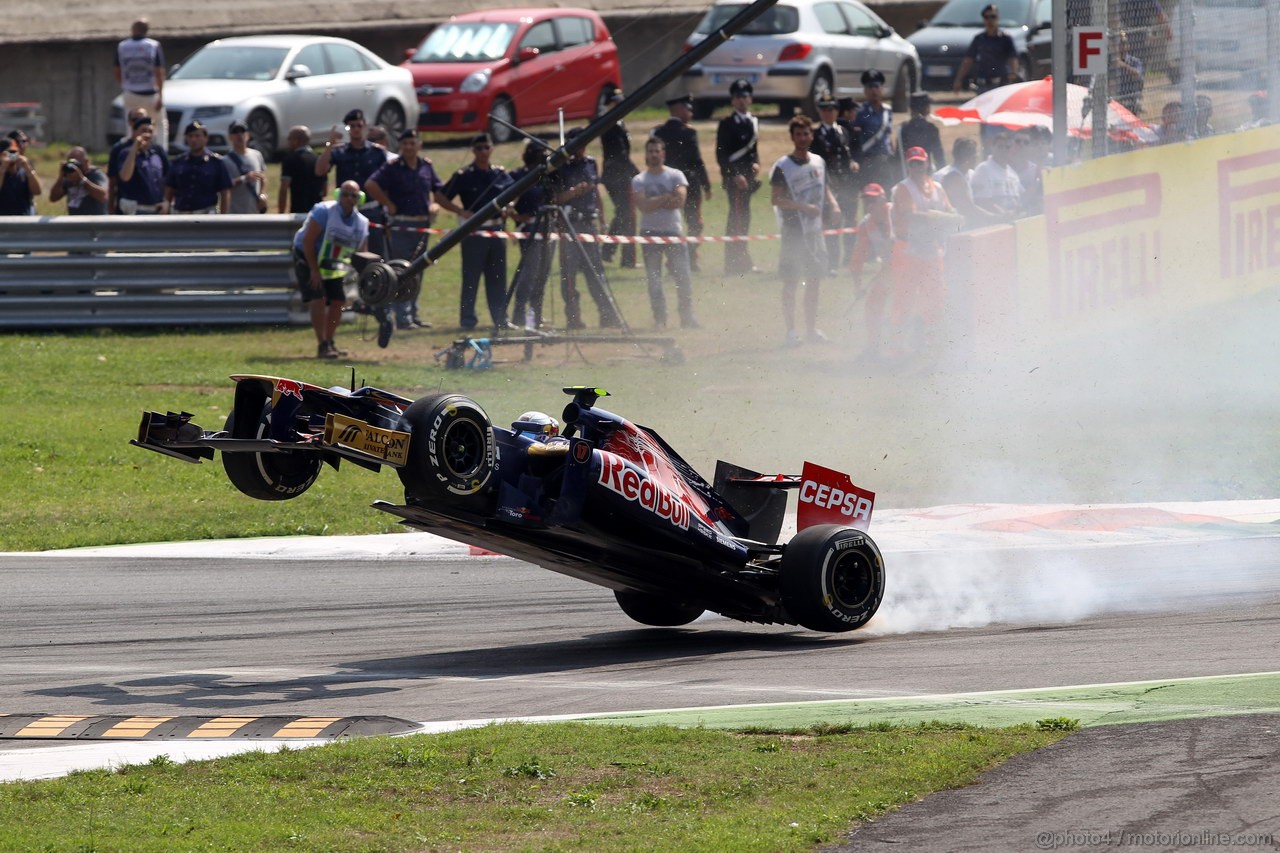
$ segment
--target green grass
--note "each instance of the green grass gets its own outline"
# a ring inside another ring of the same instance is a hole
[[[969,784],[982,772],[1021,752],[1057,741],[1066,733],[1032,728],[982,729],[950,724],[745,734],[669,727],[636,728],[579,724],[531,725],[507,724],[456,733],[347,741],[312,749],[248,754],[179,766],[162,757],[149,763],[0,786],[0,847],[6,850],[141,853],[172,850],[307,851],[498,850],[800,851],[840,840],[855,825],[941,789]]]

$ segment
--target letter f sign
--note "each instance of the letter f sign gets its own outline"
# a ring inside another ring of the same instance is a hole
[[[1089,75],[1104,74],[1108,72],[1107,41],[1105,29],[1095,27],[1078,27],[1073,29],[1072,44],[1074,48],[1072,74],[1077,75]]]

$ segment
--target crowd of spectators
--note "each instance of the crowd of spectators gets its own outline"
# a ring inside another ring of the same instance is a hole
[[[553,250],[548,236],[610,235],[622,241],[559,240],[559,285],[569,330],[587,328],[576,280],[583,276],[601,328],[622,327],[605,268],[616,255],[625,269],[643,259],[655,328],[668,325],[663,268],[675,284],[680,325],[696,329],[693,273],[700,270],[699,245],[683,238],[703,235],[702,200],[713,198],[713,182],[692,121],[693,100],[682,94],[667,101],[669,119],[645,135],[643,169],[636,168],[628,127],[620,120],[601,136],[602,165],[573,141],[583,128],[569,131],[569,163],[500,208],[493,199],[545,160],[551,147],[533,138],[524,148],[521,167],[509,173],[493,159],[493,142],[484,134],[471,140],[472,161],[446,180],[421,153],[418,133],[408,128],[393,141],[357,109],[346,112],[321,152],[311,150],[309,127],[289,128],[274,211],[308,215],[294,240],[298,284],[310,309],[321,359],[340,356],[332,335],[348,298],[341,284],[356,250],[407,263],[426,251],[433,218],[443,209],[466,220],[483,213],[482,232],[462,240],[458,327],[467,332],[482,326],[475,308],[482,280],[490,329],[543,329],[543,301]],[[927,93],[912,94],[909,117],[898,129],[883,97],[884,75],[874,69],[861,75],[865,100],[825,98],[816,102],[816,116],[795,116],[787,126],[790,150],[762,174],[759,121],[752,109],[753,85],[741,78],[727,88],[732,109],[716,126],[714,152],[727,205],[723,273],[733,277],[759,273],[745,239],[751,232],[752,196],[767,183],[781,236],[782,315],[788,344],[826,339],[817,324],[821,279],[847,275],[866,306],[871,341],[912,302],[927,304],[942,275],[944,239],[959,228],[979,228],[1038,213],[1043,205],[1042,172],[1050,165],[1051,133],[1040,125],[1017,130],[985,125],[979,138],[954,138],[949,162]],[[262,214],[271,209],[268,169],[244,122],[232,122],[225,155],[208,149],[208,130],[197,120],[183,128],[184,152],[171,155],[165,146],[163,53],[141,20],[117,51],[117,76],[126,97],[128,135],[112,147],[100,167],[80,145],[69,148],[47,187],[26,155],[30,139],[19,130],[0,141],[0,215],[31,215],[44,192],[71,215]],[[1000,85],[1016,75],[995,6],[988,6],[982,32],[956,81],[972,70],[982,84]],[[1111,51],[1113,98],[1136,114],[1143,107],[1144,50],[1121,28]],[[1164,104],[1150,145],[1213,135],[1213,102],[1202,94],[1189,109],[1177,100]],[[387,347],[394,331],[428,327],[418,314],[419,280],[398,303],[377,308],[379,346]],[[520,229],[520,262],[508,273],[508,221]],[[1266,92],[1250,96],[1251,128],[1267,123]],[[890,293],[897,293],[895,310],[886,313]],[[328,199],[330,172],[337,191]]]

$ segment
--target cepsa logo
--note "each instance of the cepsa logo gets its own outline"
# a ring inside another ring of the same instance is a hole
[[[1280,268],[1280,151],[1269,150],[1253,154],[1223,159],[1218,163],[1219,207],[1220,267],[1221,278],[1227,279]]]
[[[1159,174],[1153,172],[1112,180],[1045,196],[1045,209],[1048,234],[1050,284],[1048,311],[1051,317],[1060,318],[1086,314],[1127,301],[1154,295],[1162,289],[1160,216],[1162,208],[1162,188]]]
[[[802,482],[799,492],[798,528],[802,529],[818,524],[837,523],[866,530],[870,523],[875,494],[853,484],[846,474],[805,461],[801,477]]]
[[[629,501],[637,502],[641,507],[670,522],[682,530],[688,530],[690,522],[690,509],[667,490],[650,478],[644,477],[635,469],[628,467],[624,459],[608,451],[600,451],[601,467],[598,483]]]

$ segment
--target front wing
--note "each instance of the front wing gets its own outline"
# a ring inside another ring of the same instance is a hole
[[[349,459],[362,466],[378,470],[379,466],[403,467],[407,463],[409,433],[375,426],[364,421],[335,413],[327,413],[322,431],[299,436],[297,442],[262,438],[250,439],[233,437],[226,431],[205,430],[191,422],[192,413],[148,412],[143,413],[136,438],[130,444],[188,462],[196,463],[213,458],[214,451],[248,453],[322,453]]]

